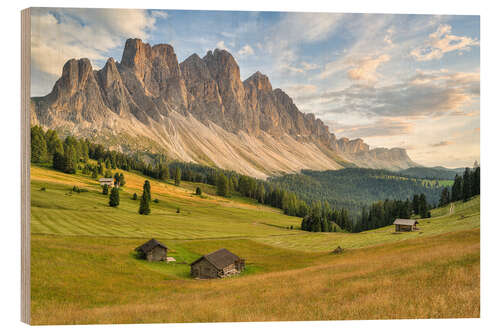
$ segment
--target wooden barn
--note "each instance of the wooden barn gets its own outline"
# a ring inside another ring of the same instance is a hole
[[[245,260],[240,258],[236,255],[224,248],[203,256],[202,256],[191,264],[191,276],[194,278],[206,279],[221,278],[237,274],[244,270],[245,266]]]
[[[167,255],[168,247],[163,244],[153,238],[135,249],[139,254],[143,258],[149,261],[167,261]]]
[[[100,177],[99,182],[101,186],[107,185],[112,187],[113,185],[114,187],[114,178],[101,178]]]
[[[417,220],[409,219],[396,219],[393,224],[395,225],[395,231],[397,232],[406,231],[410,232],[416,230],[418,230],[417,226],[418,222]]]

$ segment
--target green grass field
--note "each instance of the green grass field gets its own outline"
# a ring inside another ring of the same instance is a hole
[[[479,196],[466,203],[455,203],[452,213],[449,207],[432,210],[433,218],[420,220],[419,231],[410,233],[395,233],[392,226],[357,234],[341,233],[309,233],[298,230],[300,219],[287,216],[280,211],[241,197],[222,198],[215,196],[213,186],[183,182],[180,187],[150,179],[153,199],[158,199],[160,203],[152,203],[152,215],[144,216],[137,214],[139,201],[130,200],[134,192],[140,195],[145,177],[134,172],[124,172],[127,183],[120,193],[120,207],[111,208],[96,181],[81,174],[69,175],[39,166],[31,166],[32,234],[31,250],[32,324],[230,321],[299,320],[472,317],[479,317],[479,249],[480,201]],[[247,269],[243,274],[229,279],[206,281],[194,280],[189,277],[189,264],[201,255],[225,247],[246,259]],[[135,258],[134,248],[153,236],[169,246],[169,255],[177,259],[175,263],[151,263]],[[338,244],[347,250],[341,255],[329,254]],[[202,198],[193,194],[198,185],[204,190]],[[70,191],[74,185],[89,191],[80,193]]]

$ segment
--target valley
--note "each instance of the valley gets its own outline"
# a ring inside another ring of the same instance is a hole
[[[33,165],[31,171],[32,223],[32,318],[34,324],[62,324],[282,320],[324,320],[341,319],[479,317],[479,196],[465,203],[455,203],[452,214],[448,206],[433,210],[431,219],[420,219],[420,232],[394,233],[393,226],[357,233],[312,233],[299,230],[301,219],[284,215],[281,210],[258,204],[255,200],[234,195],[229,198],[216,197],[214,186],[199,183],[181,182],[181,186],[175,186],[171,180],[160,181],[132,172],[123,172],[128,183],[120,190],[120,206],[108,207],[108,200],[96,180],[79,172],[73,175],[65,174],[46,167]],[[247,259],[247,268],[242,275],[226,279],[207,281],[190,279],[188,264],[203,254],[224,247]],[[169,247],[175,263],[149,263],[135,258],[133,249],[153,236]],[[139,202],[131,199],[134,192],[140,194],[145,178],[151,182],[152,196],[151,215],[146,216],[137,214]],[[330,252],[340,245],[346,250],[343,254],[335,255]],[[195,187],[203,187],[202,197],[194,195]],[[76,193],[71,190],[75,185],[88,191]]]

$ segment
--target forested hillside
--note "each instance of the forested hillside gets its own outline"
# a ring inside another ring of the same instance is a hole
[[[308,202],[326,200],[334,207],[341,207],[359,213],[363,207],[383,199],[402,200],[410,199],[417,194],[425,194],[428,202],[434,206],[438,203],[442,187],[430,182],[421,179],[410,177],[405,177],[389,171],[372,169],[348,168],[340,170],[318,171],[304,170],[299,174],[291,174],[268,179],[271,183],[295,193],[302,199]]]
[[[431,179],[449,180],[453,180],[456,174],[463,174],[465,169],[463,168],[450,169],[442,167],[435,167],[431,168],[425,167],[413,167],[400,171],[399,174],[406,176],[418,178]]]

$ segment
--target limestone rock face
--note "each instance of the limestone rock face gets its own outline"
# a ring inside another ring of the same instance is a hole
[[[70,59],[63,67],[62,75],[47,96],[31,98],[31,122],[49,128],[54,128],[80,136],[91,136],[105,144],[112,139],[127,137],[118,148],[125,151],[143,149],[161,152],[181,160],[213,165],[262,178],[278,173],[298,171],[302,169],[338,169],[350,163],[365,167],[380,167],[395,170],[415,165],[403,149],[371,149],[360,139],[337,139],[324,123],[313,115],[302,113],[287,94],[279,88],[274,89],[268,77],[258,71],[242,82],[239,67],[232,55],[224,50],[209,51],[202,59],[195,53],[179,64],[173,46],[166,44],[150,45],[138,39],[127,39],[120,63],[110,57],[102,69],[94,70],[88,59]]]

